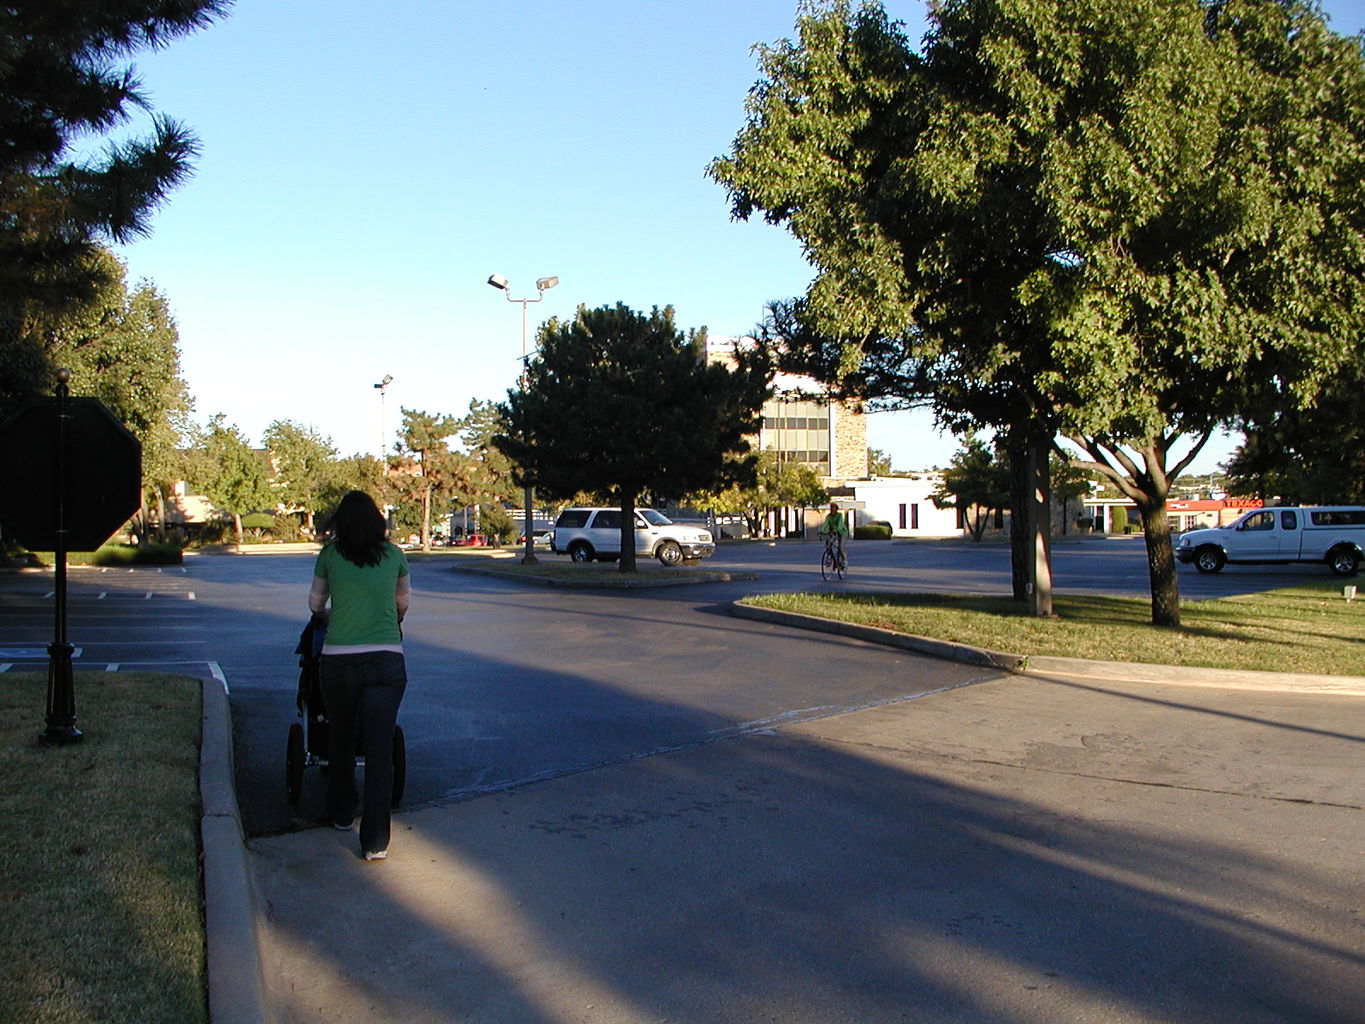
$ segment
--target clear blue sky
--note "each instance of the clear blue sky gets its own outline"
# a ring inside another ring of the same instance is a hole
[[[556,274],[562,282],[529,308],[530,333],[547,317],[619,301],[638,309],[672,304],[680,325],[723,335],[749,334],[768,301],[802,293],[811,276],[796,243],[783,231],[758,223],[731,223],[725,192],[703,175],[708,161],[726,152],[743,121],[743,99],[758,75],[751,46],[792,35],[796,0],[494,0],[239,0],[228,18],[135,63],[155,108],[191,125],[203,143],[195,175],[155,217],[153,235],[120,250],[133,280],[148,278],[168,297],[181,331],[182,365],[201,422],[220,411],[256,442],[269,421],[288,418],[317,428],[345,454],[391,445],[401,406],[462,416],[472,398],[502,400],[516,378],[521,350],[521,307],[484,282],[494,271],[511,280],[513,297],[535,297],[535,279]],[[926,413],[873,415],[869,440],[903,470],[947,464],[958,443],[935,432]],[[1365,30],[1363,0],[1328,0],[1337,31]],[[890,0],[888,8],[917,37],[923,32],[923,2]],[[1206,472],[1228,452],[1223,444],[1196,464]],[[374,383],[393,376],[382,404]]]

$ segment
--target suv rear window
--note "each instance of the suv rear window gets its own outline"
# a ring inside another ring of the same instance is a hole
[[[556,523],[556,528],[581,528],[586,524],[589,514],[588,510],[570,509],[561,513]]]

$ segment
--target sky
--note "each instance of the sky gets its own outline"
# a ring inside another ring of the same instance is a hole
[[[227,18],[133,61],[152,108],[190,126],[202,143],[194,174],[153,217],[151,236],[117,248],[133,282],[148,280],[167,298],[180,331],[182,368],[200,423],[221,412],[256,444],[271,421],[288,419],[316,429],[345,454],[391,448],[403,408],[461,417],[472,400],[501,401],[515,384],[524,342],[520,298],[537,299],[536,279],[557,275],[560,283],[526,308],[530,344],[544,319],[619,301],[637,310],[673,305],[678,324],[725,336],[750,334],[768,302],[802,294],[813,275],[795,240],[782,228],[731,219],[726,192],[704,173],[744,126],[744,99],[758,76],[753,46],[793,36],[797,0],[238,0]],[[889,454],[896,471],[946,466],[959,444],[920,410],[869,416],[869,444]],[[1365,31],[1365,0],[1329,0],[1323,5],[1338,32]],[[887,0],[886,8],[917,40],[926,24],[921,0]],[[1191,469],[1210,473],[1236,443],[1227,437],[1211,443]],[[494,272],[510,281],[510,293],[485,283]]]

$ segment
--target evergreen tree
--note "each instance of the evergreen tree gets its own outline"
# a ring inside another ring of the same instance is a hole
[[[526,386],[512,391],[500,409],[508,429],[493,441],[518,467],[518,484],[528,480],[547,498],[567,498],[584,489],[614,493],[622,508],[621,571],[635,571],[634,507],[642,492],[663,500],[724,483],[727,477],[753,473],[746,437],[757,432],[760,410],[769,390],[770,372],[760,353],[742,354],[735,369],[703,359],[705,331],[681,332],[675,325],[672,307],[645,315],[620,305],[580,310],[572,322],[549,321],[540,329],[538,354],[527,367]]]
[[[164,116],[154,116],[148,136],[111,145],[102,157],[77,156],[77,146],[129,122],[133,112],[151,109],[132,70],[120,63],[139,50],[161,47],[225,14],[232,0],[13,0],[0,6],[0,356],[32,362],[37,353],[21,344],[30,316],[91,298],[105,268],[92,257],[92,248],[100,238],[121,241],[146,233],[149,215],[187,175],[198,145],[193,135],[182,125]]]
[[[430,548],[432,508],[434,502],[444,508],[450,495],[460,489],[467,481],[467,459],[450,449],[449,440],[459,431],[459,422],[453,417],[402,408],[403,424],[400,431],[399,460],[391,479],[405,496],[415,501],[421,508],[420,531],[421,544],[424,550]]]

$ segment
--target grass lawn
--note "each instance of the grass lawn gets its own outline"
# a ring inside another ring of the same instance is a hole
[[[1345,601],[1340,582],[1325,581],[1270,592],[1182,604],[1182,625],[1178,630],[1151,626],[1149,599],[1078,596],[1054,596],[1054,619],[1038,619],[1023,615],[1019,604],[1006,597],[917,594],[773,594],[745,598],[747,604],[873,626],[1004,652],[1132,662],[1319,674],[1365,676],[1365,597]]]
[[[42,748],[36,740],[45,723],[45,674],[0,672],[0,816],[6,832],[0,858],[0,1019],[7,1024],[85,1024],[96,1021],[136,1021],[140,1024],[199,1024],[206,1020],[203,931],[199,869],[199,797],[200,683],[186,676],[76,672],[76,714],[85,740],[69,747]]]

